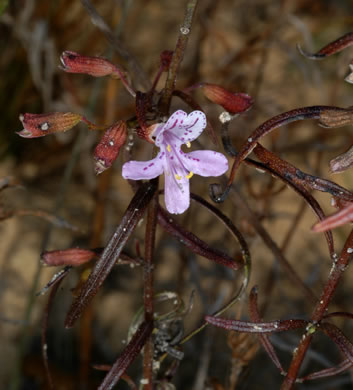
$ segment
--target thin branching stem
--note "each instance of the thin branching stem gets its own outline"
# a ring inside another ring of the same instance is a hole
[[[180,28],[179,34],[175,49],[169,69],[164,91],[160,103],[160,110],[163,115],[167,115],[169,111],[172,95],[175,88],[177,75],[182,61],[184,56],[185,51],[188,41],[191,30],[193,20],[198,0],[189,0],[187,4],[186,12],[182,26]]]
[[[145,321],[153,323],[154,311],[154,263],[153,261],[155,244],[158,207],[158,194],[156,193],[148,207],[147,219],[145,235],[145,260],[143,269],[144,281],[144,313]],[[150,336],[145,345],[144,350],[143,370],[144,374],[144,390],[153,390],[153,359],[154,347],[153,338]],[[153,180],[158,181],[158,178]]]
[[[333,259],[332,267],[328,279],[321,295],[314,309],[311,322],[314,326],[322,320],[331,301],[333,295],[340,281],[352,255],[353,241],[353,230],[352,230],[342,250],[340,257]],[[306,333],[302,338],[294,355],[286,377],[281,387],[281,390],[287,390],[292,389],[298,375],[302,362],[309,347],[314,333],[310,331],[310,334]]]

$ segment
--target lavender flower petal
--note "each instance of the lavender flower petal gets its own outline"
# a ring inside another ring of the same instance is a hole
[[[201,111],[192,111],[183,121],[182,126],[178,126],[173,130],[173,134],[184,144],[191,142],[200,136],[204,129],[206,128],[207,122],[205,114]]]
[[[228,169],[228,161],[225,156],[220,153],[208,150],[200,150],[198,151],[194,151],[183,155],[184,164],[187,169],[195,174],[206,177],[211,176],[219,176],[225,173]]]
[[[138,180],[155,178],[163,173],[163,158],[161,158],[161,152],[157,157],[151,160],[147,161],[130,161],[124,164],[122,168],[122,176],[126,179]]]
[[[173,214],[180,214],[187,210],[190,204],[190,197],[189,180],[186,178],[181,176],[178,181],[172,174],[165,174],[165,201],[166,207],[169,212]]]

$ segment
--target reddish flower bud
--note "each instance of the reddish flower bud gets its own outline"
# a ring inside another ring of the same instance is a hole
[[[96,160],[96,164],[95,169],[97,174],[101,173],[105,170],[111,167],[111,166],[116,159],[118,155],[119,151],[121,147],[125,142],[127,135],[127,127],[125,121],[119,121],[108,129],[105,132],[102,138],[99,143],[96,147],[94,154],[94,159]]]
[[[227,112],[234,114],[243,112],[248,110],[253,104],[253,99],[248,95],[244,93],[233,93],[217,85],[205,83],[206,84],[202,84],[202,89],[204,94],[208,99],[217,104],[222,106]]]
[[[61,56],[60,59],[63,66],[62,69],[67,72],[72,73],[76,73],[87,74],[96,77],[100,77],[104,76],[111,75],[116,78],[120,78],[118,68],[107,60],[103,58],[99,57],[84,56],[74,52],[70,51],[64,51]]]
[[[93,259],[97,255],[94,251],[77,248],[69,248],[71,249],[61,250],[47,251],[42,253],[41,257],[43,265],[50,266],[65,266],[70,265],[75,267],[85,263]]]
[[[333,159],[330,162],[330,169],[332,173],[339,173],[353,166],[353,145],[349,150]]]
[[[45,136],[53,133],[60,132],[64,132],[70,129],[80,122],[82,118],[82,116],[78,114],[67,112],[69,113],[64,113],[54,112],[56,113],[38,114],[31,114],[29,113],[21,114],[19,118],[25,128],[17,134],[25,138],[33,138]]]

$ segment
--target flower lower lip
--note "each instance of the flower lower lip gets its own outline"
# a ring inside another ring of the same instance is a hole
[[[29,131],[25,129],[21,130],[23,131],[17,132],[15,133],[24,138],[32,138],[32,133]]]

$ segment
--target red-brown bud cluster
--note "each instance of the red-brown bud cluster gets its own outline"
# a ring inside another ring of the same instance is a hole
[[[93,251],[84,249],[76,248],[69,248],[71,249],[61,250],[47,251],[42,253],[41,258],[43,264],[47,266],[65,266],[69,265],[75,267],[85,263],[93,259],[97,254]]]
[[[101,173],[105,170],[111,167],[111,166],[116,159],[123,144],[125,143],[127,135],[127,126],[125,121],[120,121],[115,124],[106,130],[102,138],[97,146],[96,146],[94,154],[94,158],[96,161],[95,169],[97,174]]]
[[[242,113],[242,112],[246,111],[253,105],[253,101],[252,97],[244,93],[233,93],[218,85],[205,83],[201,86],[204,94],[208,99],[217,104],[221,106],[228,112],[232,114]]]
[[[60,132],[64,132],[72,128],[82,120],[82,116],[78,114],[67,112],[69,113],[64,113],[54,112],[56,113],[38,114],[31,114],[29,113],[21,114],[19,118],[23,125],[24,129],[16,134],[26,138],[33,138],[45,136],[53,133]]]

